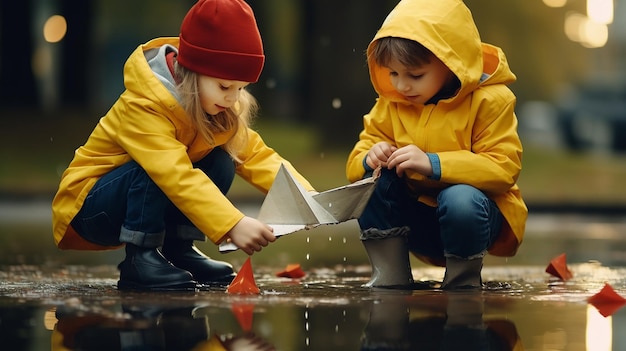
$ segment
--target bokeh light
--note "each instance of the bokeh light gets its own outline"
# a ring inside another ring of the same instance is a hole
[[[333,108],[336,109],[340,109],[342,106],[342,100],[339,98],[334,98],[331,103]]]
[[[52,43],[56,43],[62,40],[65,36],[67,32],[67,24],[66,20],[63,16],[57,15],[53,15],[47,19],[43,27],[43,32],[44,38],[47,42]]]
[[[587,0],[587,14],[590,19],[594,22],[602,24],[609,24],[613,22],[614,11],[614,7],[613,0]]]
[[[590,48],[597,48],[605,46],[608,40],[608,27],[604,24],[595,22],[588,17],[580,13],[567,13],[564,24],[564,30],[567,37],[571,40],[579,43],[585,47]]]

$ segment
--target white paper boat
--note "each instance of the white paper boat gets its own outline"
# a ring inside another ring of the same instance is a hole
[[[272,227],[276,237],[325,224],[336,224],[358,218],[363,211],[373,191],[378,175],[346,185],[315,194],[309,194],[293,176],[282,164],[274,181],[262,204],[259,214],[258,219]],[[227,252],[239,249],[234,244],[225,242],[219,245],[220,252]]]

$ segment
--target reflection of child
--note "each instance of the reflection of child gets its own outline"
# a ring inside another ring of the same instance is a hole
[[[216,243],[229,240],[248,254],[258,251],[276,238],[269,226],[240,212],[225,196],[236,173],[261,190],[268,191],[281,164],[285,164],[307,190],[312,191],[311,185],[286,161],[265,144],[259,135],[247,126],[256,109],[256,101],[245,89],[248,84],[257,81],[264,63],[262,42],[252,10],[243,0],[199,0],[184,17],[179,38],[158,38],[138,47],[128,60],[124,69],[126,90],[98,124],[85,144],[76,150],[75,156],[62,178],[52,205],[54,237],[59,248],[84,250],[116,248],[125,244],[126,258],[120,265],[119,289],[161,290],[194,288],[197,283],[229,283],[234,277],[232,265],[212,260],[196,250],[192,240],[205,240],[205,235]]]
[[[514,323],[507,319],[492,318],[484,314],[485,309],[489,308],[490,303],[478,289],[469,292],[447,291],[443,294],[419,294],[400,299],[392,295],[387,298],[383,296],[370,305],[368,322],[365,326],[361,340],[361,350],[502,350],[523,350],[521,338]]]
[[[470,12],[461,0],[402,0],[388,16],[368,47],[367,56],[371,80],[379,96],[375,105],[364,118],[364,128],[347,161],[347,176],[351,182],[366,177],[375,167],[382,166],[383,170],[373,195],[359,221],[362,240],[373,267],[373,274],[369,286],[410,285],[412,281],[407,249],[426,262],[447,266],[442,288],[480,287],[483,257],[487,251],[495,255],[510,256],[515,254],[524,234],[527,211],[516,182],[521,170],[522,146],[516,130],[515,95],[504,85],[515,80],[501,49],[481,42]]]
[[[101,309],[96,312],[81,304],[76,306],[60,305],[57,309],[46,312],[46,321],[51,322],[50,326],[52,331],[51,350],[169,350],[252,351],[272,351],[277,349],[270,342],[251,332],[243,332],[239,334],[218,334],[209,330],[209,315],[197,315],[197,306],[180,306],[158,307],[151,304],[145,305],[130,305],[122,304],[121,311],[125,317],[120,319],[118,312]]]

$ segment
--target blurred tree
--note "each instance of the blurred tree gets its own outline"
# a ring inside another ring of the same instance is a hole
[[[91,69],[90,73],[91,87],[90,91],[91,99],[90,104],[99,110],[106,111],[115,101],[123,90],[123,66],[129,56],[137,46],[157,37],[166,36],[178,36],[182,20],[186,13],[196,0],[175,1],[165,0],[99,0],[94,3],[93,31],[91,47]]]
[[[90,83],[88,79],[91,60],[91,49],[93,14],[93,1],[60,1],[60,12],[65,17],[68,24],[68,31],[62,42],[60,85],[61,97],[61,106],[86,107],[89,100]]]
[[[361,124],[361,118],[373,102],[375,94],[369,82],[364,53],[368,43],[388,11],[395,5],[395,1],[384,1],[368,2],[365,7],[362,1],[354,0],[347,1],[309,0],[248,0],[254,10],[263,39],[266,56],[266,64],[259,83],[251,86],[251,90],[261,103],[261,114],[265,117],[311,126],[318,132],[322,149],[348,146],[356,140]]]
[[[389,11],[394,7],[397,1],[370,1],[366,4],[361,0],[317,0],[306,2],[306,40],[308,45],[306,49],[307,85],[306,92],[308,101],[307,120],[313,122],[319,132],[321,144],[320,151],[351,147],[358,138],[358,134],[362,126],[362,116],[370,110],[376,95],[370,83],[365,56],[367,46]]]
[[[0,1],[0,106],[7,107],[23,107],[36,105],[38,99],[34,77],[31,65],[31,58],[33,53],[32,26],[31,16],[32,0],[24,0],[20,1]]]
[[[250,0],[249,4],[254,10],[263,40],[266,62],[259,82],[250,86],[250,90],[261,103],[261,113],[265,116],[283,121],[302,122],[306,120],[305,94],[306,65],[305,50],[308,44],[304,35],[305,25],[304,2],[288,0]]]

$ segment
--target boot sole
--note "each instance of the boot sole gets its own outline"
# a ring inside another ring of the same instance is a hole
[[[121,280],[117,282],[118,290],[125,291],[139,291],[160,292],[183,291],[198,291],[198,285],[194,282],[188,282],[179,284],[159,285],[144,285],[132,282],[122,281]]]
[[[232,278],[228,277],[223,280],[219,281],[198,281],[198,288],[201,290],[209,290],[215,288],[223,288],[227,287],[231,284],[234,279],[234,277]]]
[[[219,277],[211,277],[211,279],[207,279],[205,280],[199,279],[194,276],[194,280],[195,280],[199,283],[197,284],[208,285],[222,285],[226,284],[227,285],[231,283],[234,279],[237,276],[233,273],[234,274],[231,274]]]

